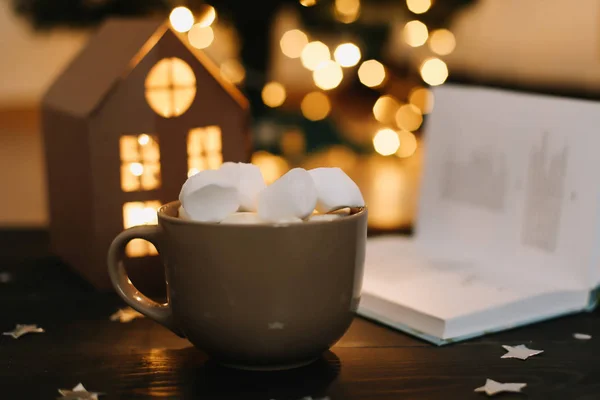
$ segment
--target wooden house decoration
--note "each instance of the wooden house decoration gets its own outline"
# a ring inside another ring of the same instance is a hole
[[[218,168],[223,161],[249,162],[250,140],[248,130],[248,102],[235,86],[220,78],[218,68],[201,53],[188,47],[164,21],[132,19],[112,19],[104,23],[89,43],[50,87],[42,102],[42,116],[48,179],[51,245],[55,253],[74,268],[98,289],[111,288],[106,265],[106,255],[109,244],[120,231],[131,226],[156,222],[156,209],[163,203],[177,199],[181,187],[186,177],[200,170]],[[155,283],[164,284],[155,248],[146,241],[131,241],[126,249],[128,272],[135,284],[148,289]]]

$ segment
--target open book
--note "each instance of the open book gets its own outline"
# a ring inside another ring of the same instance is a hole
[[[435,108],[426,125],[425,163],[414,238],[392,236],[370,239],[367,245],[366,265],[359,314],[435,343],[444,344],[591,308],[596,304],[596,289],[600,282],[600,172],[600,103],[580,100],[517,93],[492,89],[445,85],[434,90]]]

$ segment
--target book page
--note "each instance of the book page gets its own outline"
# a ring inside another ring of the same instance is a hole
[[[599,251],[595,243],[600,225],[598,219],[598,185],[595,177],[600,169],[600,136],[594,131],[600,124],[600,103],[479,88],[445,85],[435,90],[436,108],[426,125],[426,156],[416,229],[417,239],[425,248],[457,258],[466,257],[477,261],[478,267],[504,271],[508,274],[517,274],[531,280],[548,275],[558,283],[592,288],[600,281]]]

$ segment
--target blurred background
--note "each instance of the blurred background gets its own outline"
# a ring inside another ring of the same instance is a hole
[[[370,227],[377,230],[409,230],[413,224],[423,152],[422,128],[436,104],[431,88],[449,82],[474,83],[547,93],[592,98],[600,98],[600,0],[307,0],[200,0],[0,0],[0,227],[45,227],[48,222],[44,164],[38,107],[44,92],[104,19],[114,16],[159,16],[169,20],[174,30],[197,51],[205,52],[219,67],[221,76],[237,85],[250,99],[254,148],[252,159],[270,183],[292,167],[339,166],[358,183],[370,208]]]

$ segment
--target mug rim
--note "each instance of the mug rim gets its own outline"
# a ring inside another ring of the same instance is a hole
[[[272,229],[293,228],[302,229],[305,227],[316,226],[338,224],[349,223],[364,216],[367,212],[368,208],[366,205],[362,207],[356,207],[360,210],[353,214],[329,221],[312,221],[309,223],[275,223],[253,224],[223,224],[212,222],[204,222],[184,219],[167,215],[164,210],[168,207],[174,207],[178,209],[181,204],[180,200],[175,200],[162,205],[157,211],[158,219],[167,221],[171,223],[186,225],[193,225],[207,227],[214,227],[217,229]]]

